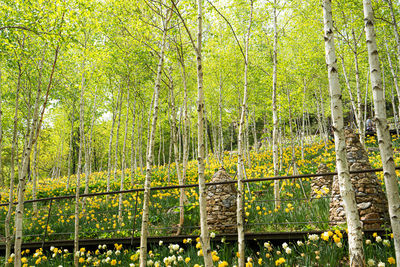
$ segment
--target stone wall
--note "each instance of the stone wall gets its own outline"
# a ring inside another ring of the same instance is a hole
[[[333,179],[333,175],[328,175],[330,176],[319,176],[312,179],[311,186],[311,198],[318,198],[324,195],[328,195],[331,191]],[[318,174],[327,173],[331,172],[327,165],[323,163],[322,163],[318,166],[317,173]]]
[[[351,180],[356,196],[356,200],[359,213],[364,229],[378,229],[388,222],[387,203],[387,198],[383,191],[375,173],[361,173],[359,174],[351,174]],[[350,171],[357,170],[363,170],[372,168],[369,162],[368,155],[359,140],[359,136],[350,130],[345,130],[347,159],[349,164]],[[334,176],[332,190],[330,206],[330,221],[338,221],[331,224],[340,224],[345,222],[345,213],[340,195],[339,186],[337,176]]]
[[[213,185],[207,187],[207,194],[206,198],[207,204],[207,222],[210,230],[215,232],[222,233],[232,233],[237,231],[237,215],[236,217],[237,204],[236,202],[237,192],[235,184],[224,184],[220,185]],[[214,175],[211,181],[212,182],[231,181],[232,179],[226,171],[221,167]]]

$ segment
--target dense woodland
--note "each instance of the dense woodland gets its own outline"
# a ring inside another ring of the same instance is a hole
[[[66,189],[75,186],[89,192],[89,178],[92,173],[104,172],[108,190],[120,179],[120,189],[139,184],[145,187],[142,231],[146,232],[149,200],[145,193],[150,191],[151,171],[154,166],[175,166],[179,184],[184,185],[188,161],[198,161],[200,215],[203,219],[204,168],[214,159],[224,166],[224,155],[237,155],[237,178],[244,179],[244,169],[251,166],[251,152],[273,151],[273,175],[298,174],[295,148],[299,150],[303,161],[306,145],[320,141],[326,148],[335,138],[339,172],[348,165],[340,163],[340,133],[344,125],[357,130],[364,145],[367,119],[374,118],[380,141],[386,124],[381,123],[384,113],[392,129],[398,129],[400,109],[398,75],[400,64],[399,3],[389,0],[372,2],[374,24],[369,21],[371,1],[334,0],[330,14],[330,1],[270,0],[139,0],[135,1],[121,0],[86,1],[81,0],[39,1],[3,1],[0,5],[0,184],[9,197],[4,202],[24,198],[25,185],[32,187],[32,198],[36,198],[36,187],[46,178],[67,178]],[[349,241],[352,267],[362,262],[358,237]],[[23,204],[16,205],[16,253],[22,229]],[[205,265],[210,266],[211,253],[207,247],[206,221],[201,220]],[[284,149],[292,150],[289,171],[281,168]],[[239,181],[238,213],[243,212],[241,201],[243,186]],[[141,257],[146,254],[146,235],[142,235]],[[400,257],[400,237],[392,225],[396,239],[395,244]],[[279,182],[275,182],[276,206],[279,206]],[[376,88],[383,92],[381,101],[374,97]],[[382,82],[378,82],[375,70],[379,69]],[[244,253],[244,247],[239,238],[239,251]],[[335,113],[340,99],[341,114]],[[238,219],[239,237],[243,230]],[[375,40],[376,33],[377,54],[373,47]],[[359,228],[349,229],[349,236]],[[9,229],[10,213],[5,224]],[[335,92],[331,84],[338,85]],[[171,183],[166,177],[165,185]]]

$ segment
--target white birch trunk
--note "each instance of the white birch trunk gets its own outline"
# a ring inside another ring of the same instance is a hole
[[[148,233],[149,217],[150,195],[151,178],[151,174],[153,163],[153,153],[154,139],[156,131],[158,110],[159,93],[160,89],[161,77],[163,69],[164,58],[166,46],[167,31],[169,19],[169,12],[167,12],[167,17],[165,21],[163,21],[163,32],[160,50],[160,56],[157,69],[157,76],[155,80],[154,93],[154,98],[153,113],[150,130],[147,150],[146,165],[146,175],[144,187],[144,192],[143,209],[141,229],[140,248],[140,267],[145,267],[147,263],[147,241]]]
[[[72,112],[71,117],[72,115],[71,123],[71,127],[70,138],[69,145],[68,162],[68,175],[67,179],[66,190],[68,191],[70,186],[71,168],[71,163],[73,155],[72,156],[73,146],[73,138],[74,120],[74,112]]]
[[[117,113],[119,102],[121,91],[121,87],[119,87],[118,92],[118,94],[115,109],[113,110],[112,123],[110,132],[108,152],[108,157],[107,176],[107,192],[111,191],[110,190],[111,171],[112,166],[111,165],[112,144],[113,138],[114,129]]]
[[[80,185],[82,165],[82,155],[84,147],[84,77],[84,71],[82,73],[82,80],[80,98],[79,126],[80,138],[80,142],[78,154],[78,162],[76,178],[75,206],[74,217],[75,217],[74,222],[75,222],[74,226],[74,263],[75,267],[79,267],[79,255],[76,253],[79,252],[79,227],[80,193]],[[84,63],[82,68],[84,69]]]
[[[391,72],[393,80],[393,83],[395,87],[399,103],[400,103],[400,91],[398,83],[397,75],[393,67],[389,51],[388,45],[386,41],[385,39],[385,41],[386,51],[389,64],[389,65]],[[400,113],[400,105],[398,106],[399,110],[399,115]]]
[[[273,47],[273,78],[272,99],[273,135],[272,137],[273,141],[273,156],[274,176],[278,176],[279,172],[278,145],[278,125],[277,102],[277,58],[278,40],[277,17],[277,13],[276,6],[278,1],[274,0],[273,15],[274,40]],[[281,206],[280,199],[280,195],[279,180],[274,180],[274,189],[275,207],[277,208]]]
[[[175,161],[176,169],[179,185],[184,185],[180,168],[178,145],[178,136],[176,130],[176,119],[177,121],[176,114],[175,103],[174,86],[173,81],[171,76],[170,79],[170,105],[172,118],[171,119],[172,136],[172,140],[174,152],[174,157]],[[178,230],[176,234],[177,236],[181,233],[184,222],[184,204],[185,192],[184,188],[180,188],[179,203],[179,219]]]
[[[21,266],[21,249],[23,233],[24,198],[25,196],[26,177],[28,174],[28,169],[30,161],[32,146],[36,141],[38,137],[43,119],[44,112],[45,112],[48,99],[49,93],[51,87],[59,50],[59,46],[57,46],[47,88],[43,105],[41,110],[40,119],[39,116],[39,108],[41,89],[40,82],[39,84],[36,96],[31,126],[28,129],[29,135],[26,136],[26,140],[19,174],[18,193],[18,202],[15,213],[15,244],[14,248],[15,256],[15,261],[14,266],[19,267]],[[39,82],[41,79],[41,68],[40,66],[39,75]]]
[[[355,195],[350,178],[349,169],[346,154],[346,146],[343,126],[342,96],[339,81],[337,65],[337,61],[335,53],[331,4],[331,0],[324,0],[323,5],[324,27],[324,32],[326,59],[328,70],[328,76],[331,100],[332,122],[332,126],[334,130],[336,158],[336,162],[340,192],[343,200],[345,210],[348,229],[348,238],[349,248],[350,266],[359,267],[366,266],[364,258],[362,231],[361,225],[355,199]]]
[[[381,71],[380,68],[374,23],[374,16],[371,1],[369,0],[363,0],[366,37],[370,70],[371,83],[373,92],[373,96],[375,111],[375,116],[374,120],[376,124],[378,141],[384,172],[384,177],[388,201],[390,219],[393,232],[397,265],[399,265],[400,255],[400,200],[397,176],[395,170],[395,165],[393,157],[393,150],[388,126],[386,116],[385,102],[382,87]]]
[[[198,166],[199,197],[200,219],[201,235],[200,237],[204,258],[205,267],[213,267],[213,262],[212,260],[209,231],[207,222],[206,203],[206,190],[204,172],[205,167],[204,164],[205,149],[204,144],[204,104],[203,77],[202,54],[202,20],[203,22],[202,8],[203,0],[197,0],[197,14],[198,24],[196,53],[197,67],[197,81],[198,97],[197,101],[198,121]]]
[[[17,154],[17,159],[18,157],[17,141],[18,123],[19,97],[21,77],[21,70],[18,75],[18,79],[15,100],[15,108],[13,126],[13,132],[11,152],[10,159],[10,171],[9,194],[9,200],[8,209],[5,221],[6,248],[5,256],[6,262],[6,266],[9,265],[7,261],[9,259],[11,251],[12,236],[10,227],[11,225],[11,216],[13,212],[14,192],[15,167],[15,154]]]
[[[121,168],[120,187],[120,191],[124,190],[125,171],[126,169],[126,145],[128,130],[129,113],[130,101],[130,92],[128,87],[127,98],[127,107],[125,125],[124,139],[123,143],[122,156]],[[122,222],[123,196],[122,192],[119,194],[118,215],[118,221],[120,225]]]
[[[118,166],[118,159],[119,141],[119,134],[120,128],[121,116],[122,110],[121,112],[122,106],[122,102],[123,96],[122,98],[123,93],[121,93],[120,104],[119,103],[118,116],[118,120],[116,134],[115,152],[114,159],[114,164],[113,179],[115,183],[116,181],[117,172]],[[120,86],[122,86],[121,84]]]
[[[134,99],[132,115],[132,121],[131,144],[131,151],[130,164],[131,186],[134,186],[135,182],[134,177],[135,177],[136,167],[136,152],[134,144],[135,144],[135,130],[136,110],[136,96]]]
[[[237,205],[237,219],[238,241],[238,254],[239,252],[238,265],[240,267],[245,267],[245,243],[244,220],[244,205],[243,201],[244,191],[244,186],[243,181],[245,173],[244,162],[243,148],[244,140],[243,141],[247,106],[248,82],[248,68],[249,58],[248,54],[250,38],[251,29],[253,16],[253,2],[254,1],[250,0],[251,5],[249,23],[246,36],[245,43],[244,68],[244,83],[243,100],[241,108],[241,113],[239,126],[238,141],[238,155],[237,176],[238,182]]]

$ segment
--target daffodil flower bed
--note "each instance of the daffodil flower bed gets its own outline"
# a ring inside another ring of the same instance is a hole
[[[276,245],[268,242],[259,245],[258,249],[246,248],[246,267],[261,266],[348,266],[348,249],[346,245],[346,232],[338,230],[326,231],[320,235],[309,235],[306,240]],[[185,238],[180,244],[176,244],[160,241],[158,245],[152,247],[147,256],[147,266],[159,267],[164,266],[198,267],[203,266],[203,253],[199,237],[195,240]],[[82,247],[77,253],[79,260],[80,266],[139,266],[139,250],[125,249],[120,243],[113,246],[99,245],[97,249],[89,251]],[[394,252],[392,236],[378,236],[375,232],[370,239],[364,239],[364,246],[367,266],[395,266]],[[34,253],[28,250],[22,251],[22,263],[23,267],[34,266],[72,266],[74,254],[65,249],[53,247],[48,252],[38,248]],[[213,242],[211,255],[215,266],[222,267],[237,266],[238,257],[242,257],[237,252],[236,244],[227,243],[223,238],[220,242]],[[14,255],[7,260],[13,264]]]

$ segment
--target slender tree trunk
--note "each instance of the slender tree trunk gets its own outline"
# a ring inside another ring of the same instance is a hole
[[[43,119],[44,112],[45,112],[49,94],[52,84],[53,77],[57,61],[59,49],[58,45],[55,51],[54,59],[45,96],[40,115],[39,114],[39,107],[41,90],[40,81],[38,88],[36,96],[32,121],[30,128],[28,127],[30,130],[24,150],[21,167],[21,171],[18,175],[19,179],[18,188],[18,202],[15,213],[15,244],[14,248],[15,256],[15,262],[14,266],[19,267],[21,266],[21,249],[23,233],[24,199],[25,195],[26,177],[29,175],[28,170],[30,162],[30,158],[32,147],[36,141],[38,137]],[[38,74],[41,76],[41,66]],[[39,81],[42,79],[39,77]]]
[[[391,86],[391,100],[392,104],[393,112],[395,123],[395,125],[397,136],[400,136],[399,131],[399,119],[398,115],[396,111],[395,99],[394,95],[393,86]]]
[[[287,89],[288,106],[289,114],[289,125],[290,137],[290,141],[292,153],[292,159],[293,175],[297,175],[298,174],[296,158],[295,149],[294,138],[293,133],[292,118],[291,103],[290,92],[288,88]],[[301,183],[301,178],[300,181]]]
[[[273,156],[274,176],[278,176],[279,172],[278,161],[279,163],[278,146],[278,125],[277,102],[277,66],[278,62],[277,61],[278,39],[277,18],[277,9],[276,11],[277,0],[274,0],[273,15],[274,40],[273,47],[273,81],[272,96],[273,130]],[[276,208],[280,207],[280,195],[279,180],[274,180],[274,190],[275,206]]]
[[[395,87],[398,99],[399,102],[400,103],[400,95],[400,91],[397,78],[397,75],[393,67],[389,51],[388,45],[385,38],[385,43],[387,56],[393,80],[393,83]],[[400,104],[399,105],[398,107],[399,109],[399,115],[400,113]]]
[[[71,165],[73,154],[73,140],[74,124],[74,120],[75,116],[73,111],[71,114],[71,128],[69,145],[68,162],[68,175],[67,180],[66,189],[68,192],[70,185],[71,169]]]
[[[79,213],[80,205],[80,187],[82,168],[82,155],[84,147],[84,74],[84,70],[82,73],[82,80],[80,98],[79,125],[80,138],[80,142],[78,154],[78,162],[76,178],[75,201],[75,210],[74,215],[75,219],[74,238],[74,265],[77,267],[79,266],[79,255],[76,253],[79,252],[79,217],[80,211]],[[82,71],[84,68],[84,62],[83,64]]]
[[[93,108],[91,122],[90,126],[90,130],[88,146],[88,159],[89,163],[88,176],[90,176],[92,172],[92,160],[93,136],[93,130],[96,116],[97,98],[97,86],[95,92],[95,97],[93,103]]]
[[[33,161],[33,174],[32,193],[32,199],[35,200],[36,200],[37,194],[37,185],[38,177],[37,164],[38,166],[37,157],[37,146],[38,142],[35,142],[34,148]],[[37,209],[37,202],[33,202],[33,211],[34,215],[37,215],[38,210]]]
[[[111,191],[110,190],[111,171],[112,167],[111,165],[112,145],[115,122],[116,119],[119,102],[120,97],[121,93],[121,87],[119,87],[117,97],[116,105],[113,111],[112,122],[110,133],[109,141],[108,154],[108,158],[107,177],[107,192]]]
[[[400,39],[397,22],[396,19],[394,10],[393,5],[391,0],[385,0],[388,4],[390,11],[392,19],[392,22],[393,30],[396,42],[397,54],[398,62],[400,67]]]
[[[163,32],[161,45],[159,54],[160,56],[157,69],[157,76],[155,81],[154,92],[154,97],[153,114],[151,123],[151,127],[149,127],[149,137],[147,149],[146,168],[146,175],[144,187],[144,192],[143,209],[141,230],[140,247],[140,267],[145,267],[147,263],[147,241],[148,233],[149,217],[150,195],[151,178],[151,174],[153,163],[153,153],[154,139],[156,131],[158,111],[158,106],[159,96],[161,77],[163,69],[164,57],[165,53],[168,23],[170,18],[169,13],[167,10],[166,19],[167,20],[163,20]]]
[[[203,252],[205,267],[209,267],[213,266],[210,243],[209,229],[208,229],[206,209],[206,190],[204,172],[205,167],[204,164],[205,149],[204,144],[204,124],[206,123],[204,119],[204,102],[203,79],[202,52],[202,34],[203,30],[202,25],[203,18],[202,11],[202,0],[197,0],[197,17],[198,21],[197,40],[196,54],[197,66],[197,81],[198,97],[197,101],[198,121],[198,171],[199,193],[200,222],[201,230],[201,234],[200,238]]]
[[[364,258],[362,230],[356,203],[355,199],[355,195],[350,178],[349,169],[346,154],[346,146],[343,126],[342,96],[339,81],[337,63],[335,52],[333,29],[333,22],[331,6],[331,0],[324,0],[323,5],[324,27],[325,50],[326,54],[326,61],[328,68],[328,75],[331,100],[332,124],[334,131],[335,140],[336,162],[340,191],[344,204],[348,229],[348,234],[350,266],[359,267],[366,266]]]
[[[256,114],[254,109],[253,114],[253,128],[254,144],[255,151],[258,155],[259,151],[258,142],[257,133],[256,118]]]
[[[121,113],[123,94],[122,92],[121,95],[118,112],[118,120],[116,134],[115,152],[114,159],[114,166],[113,177],[115,183],[116,181],[117,171],[118,167],[118,163],[119,137],[120,126],[121,118]]]
[[[375,111],[375,120],[377,128],[378,141],[384,173],[384,177],[387,194],[390,218],[394,239],[396,258],[398,262],[400,258],[400,200],[397,176],[395,170],[395,165],[393,157],[393,150],[388,126],[386,116],[385,102],[382,87],[382,83],[380,67],[374,25],[374,16],[371,1],[369,0],[363,0],[366,37],[370,70],[371,83],[373,91],[373,96]]]
[[[143,137],[143,126],[144,112],[142,112],[142,115],[139,126],[138,141],[139,153],[139,163],[141,175],[143,175],[144,172],[143,171],[144,167],[143,162],[143,151],[142,147]]]
[[[220,154],[219,159],[220,157],[220,163],[223,168],[224,165],[224,159],[223,161],[224,155],[224,144],[222,120],[222,112],[223,108],[222,97],[222,79],[220,76],[219,91],[219,133],[220,145],[219,143],[220,150]]]
[[[128,130],[129,113],[130,101],[130,92],[128,87],[127,98],[127,104],[125,126],[124,139],[123,143],[122,156],[121,168],[120,187],[120,191],[124,190],[124,185],[126,166],[126,145]],[[119,195],[118,216],[118,221],[120,225],[121,225],[123,217],[122,218],[123,200],[123,195],[121,192]]]
[[[306,107],[305,109],[306,101],[306,81],[304,78],[303,93],[303,103],[302,118],[302,122],[301,139],[301,159],[304,160],[304,148],[305,130],[305,119]]]
[[[345,80],[349,95],[351,104],[352,106],[352,110],[355,115],[356,121],[357,126],[360,132],[359,123],[358,110],[355,102],[348,77],[346,69],[344,57],[342,55],[341,59],[342,63],[342,67]]]
[[[246,118],[248,86],[248,69],[249,57],[248,53],[249,47],[251,30],[253,15],[253,2],[254,1],[250,0],[251,7],[250,8],[250,16],[245,43],[244,68],[244,81],[243,102],[241,108],[241,114],[239,126],[238,143],[238,159],[237,172],[238,182],[237,205],[237,219],[238,241],[238,254],[239,252],[238,265],[240,267],[245,267],[245,247],[244,224],[244,203],[243,205],[244,186],[243,181],[245,173],[245,169],[243,160],[244,156],[242,147],[244,142],[243,142],[245,122]]]
[[[135,130],[136,110],[136,98],[135,96],[134,101],[132,115],[132,126],[131,139],[131,153],[130,162],[131,182],[131,186],[134,186],[135,182],[134,176],[135,178],[136,164],[136,158],[135,145],[134,147],[135,141]]]
[[[353,46],[352,50],[354,55],[355,73],[356,82],[357,100],[357,107],[356,112],[357,124],[360,134],[360,141],[363,146],[365,146],[365,126],[362,114],[362,101],[360,79],[360,75],[358,59],[358,48],[357,43],[358,45],[357,37],[356,37],[354,29],[352,29],[353,45]]]
[[[178,145],[178,136],[176,130],[177,129],[176,122],[177,121],[176,114],[175,103],[174,86],[172,78],[170,73],[170,106],[172,118],[171,117],[172,141],[174,150],[174,154],[176,169],[179,185],[184,185],[180,168]],[[185,192],[184,187],[180,189],[179,203],[179,207],[180,211],[179,220],[178,230],[176,234],[177,236],[181,233],[184,222],[184,204]]]
[[[10,266],[7,261],[9,259],[11,251],[12,236],[10,227],[11,225],[11,216],[13,212],[14,192],[15,167],[15,156],[18,158],[17,140],[18,126],[19,97],[20,89],[21,77],[22,73],[20,67],[19,70],[17,86],[15,96],[15,108],[13,126],[13,132],[11,152],[10,159],[10,170],[9,193],[9,200],[8,209],[5,221],[6,248],[5,257],[6,262],[6,266]]]

